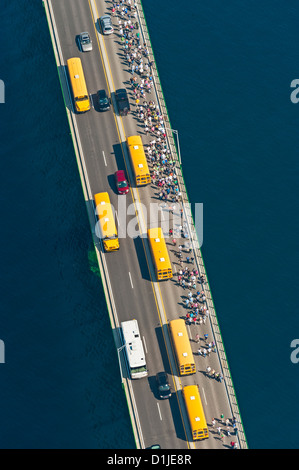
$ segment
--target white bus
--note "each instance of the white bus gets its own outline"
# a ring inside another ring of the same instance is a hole
[[[145,355],[141,337],[140,336],[137,320],[133,319],[128,321],[121,322],[121,328],[125,350],[126,350],[126,354],[131,377],[132,379],[136,379],[144,377],[148,375],[146,364]]]

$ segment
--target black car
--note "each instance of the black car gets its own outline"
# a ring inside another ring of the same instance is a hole
[[[105,90],[99,90],[97,93],[99,109],[101,111],[106,111],[110,109],[111,103],[110,105],[110,100],[107,95]]]
[[[171,392],[168,380],[168,376],[166,372],[160,372],[156,374],[156,378],[158,389],[159,394],[160,398],[165,399],[170,398],[171,396]]]
[[[126,89],[117,89],[115,93],[118,109],[119,115],[123,116],[127,115],[130,111],[130,106],[128,98]]]

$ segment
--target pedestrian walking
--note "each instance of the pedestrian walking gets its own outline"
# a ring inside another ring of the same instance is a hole
[[[198,342],[199,344],[200,337],[199,333],[198,335],[197,333],[195,339],[197,344]]]
[[[207,342],[208,336],[207,332],[205,335],[204,333],[204,337]]]
[[[215,427],[216,421],[214,417],[211,422],[213,427]]]

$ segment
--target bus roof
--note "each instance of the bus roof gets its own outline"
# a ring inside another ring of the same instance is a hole
[[[185,403],[190,425],[192,432],[200,429],[207,428],[207,425],[205,416],[199,391],[198,385],[186,385],[182,390]]]
[[[195,363],[188,335],[184,319],[176,319],[169,322],[169,324],[176,352],[177,359],[179,367],[182,366]]]
[[[87,89],[82,66],[81,59],[79,58],[74,57],[67,60],[67,63],[70,77],[72,84],[75,97],[75,98],[84,96],[88,95]]]
[[[129,149],[135,175],[142,176],[149,175],[149,171],[147,161],[145,154],[141,137],[138,135],[132,136],[127,137],[127,144]]]
[[[129,362],[131,368],[137,367],[141,366],[145,364],[145,355],[142,342],[139,331],[137,320],[133,319],[134,320],[125,321],[121,322],[122,334],[123,332],[124,341]]]
[[[74,57],[67,60],[67,65],[73,93],[76,106],[81,111],[86,111],[90,109],[90,102],[84,75],[83,70],[81,59],[76,57]]]
[[[163,233],[161,227],[154,228],[150,228],[147,233],[152,252],[157,270],[172,269],[170,260],[166,244]]]
[[[101,193],[98,193],[94,195],[95,206],[97,215],[100,223],[102,235],[103,239],[108,238],[112,238],[117,236],[117,231],[113,212],[110,201],[109,195],[106,191]]]

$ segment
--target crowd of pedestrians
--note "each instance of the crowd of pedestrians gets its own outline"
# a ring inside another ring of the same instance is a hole
[[[147,137],[144,147],[151,173],[152,182],[157,189],[157,198],[163,202],[163,208],[169,210],[173,215],[177,215],[177,205],[182,220],[178,227],[169,230],[169,235],[172,239],[178,260],[179,269],[177,273],[177,283],[183,290],[184,305],[187,311],[184,317],[187,325],[197,325],[203,330],[210,315],[204,289],[205,279],[204,275],[199,273],[194,264],[192,249],[188,243],[178,244],[176,238],[186,238],[187,225],[183,218],[183,212],[180,202],[182,198],[176,172],[176,163],[172,158],[167,139],[165,119],[158,104],[154,99],[152,91],[153,83],[152,69],[154,64],[150,57],[147,45],[142,39],[139,28],[137,8],[136,2],[132,0],[121,0],[112,4],[112,14],[116,19],[117,27],[124,60],[131,75],[129,83],[135,104],[135,116]],[[215,341],[208,341],[208,333],[204,333],[203,338],[204,342],[203,346],[198,348],[197,354],[203,358],[209,357],[216,349]],[[223,378],[222,374],[207,366],[206,371],[207,376],[222,382]],[[196,333],[195,338],[196,343],[200,343],[200,334]],[[230,435],[229,424],[226,423],[226,435]],[[219,426],[218,432],[223,439],[224,433]],[[231,446],[237,449],[237,444],[232,441]],[[237,433],[235,419],[232,424]],[[214,418],[211,425],[215,426]]]
[[[144,146],[151,174],[152,182],[157,188],[157,194],[159,199],[171,203],[180,202],[182,198],[175,169],[175,162],[171,156],[171,152],[168,145],[166,132],[165,119],[158,104],[151,96],[153,84],[152,69],[154,62],[150,59],[147,44],[141,39],[137,18],[136,2],[123,0],[118,3],[114,3],[112,9],[114,13],[118,15],[118,32],[123,52],[123,57],[132,76],[130,78],[130,86],[135,105],[135,115],[138,121],[142,126],[144,134],[148,137],[148,141]]]
[[[211,422],[212,427],[214,428],[217,426],[216,431],[217,429],[217,433],[220,437],[220,439],[224,440],[224,437],[237,436],[238,434],[238,430],[236,420],[236,419],[233,415],[232,420],[228,418],[224,419],[223,413],[217,421],[214,417]],[[238,443],[234,441],[230,441],[231,448],[236,449],[238,448]],[[215,422],[218,421],[218,423]]]

